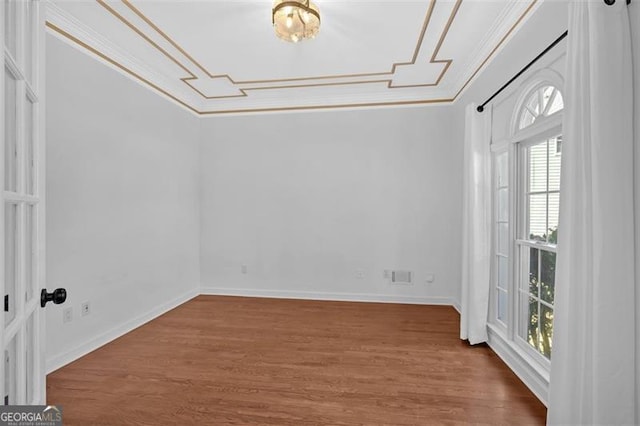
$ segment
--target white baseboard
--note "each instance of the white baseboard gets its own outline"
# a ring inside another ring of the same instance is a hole
[[[453,299],[445,297],[429,297],[374,294],[314,292],[281,290],[255,289],[223,288],[216,287],[200,287],[200,295],[236,296],[245,297],[274,298],[312,300],[333,301],[368,302],[410,304],[433,305],[453,305]]]
[[[179,296],[168,302],[156,307],[149,311],[117,326],[70,350],[54,357],[46,360],[46,372],[48,374],[70,363],[91,352],[133,330],[169,311],[195,297],[199,294],[198,289],[193,289]]]
[[[503,338],[500,333],[489,327],[488,330],[488,345],[534,394],[546,407],[547,405],[549,381],[548,375],[537,369],[529,362],[525,359],[526,355]]]

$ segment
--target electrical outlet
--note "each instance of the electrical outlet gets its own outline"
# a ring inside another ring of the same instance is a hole
[[[72,307],[68,307],[63,310],[63,323],[67,323],[72,321],[73,317],[73,311]]]
[[[364,279],[365,277],[365,273],[363,269],[356,269],[355,274],[356,279]]]
[[[247,274],[248,270],[248,268],[246,264],[242,264],[241,267],[241,273],[243,274]]]
[[[433,283],[435,280],[435,275],[432,273],[428,273],[425,277],[425,282],[428,284]]]
[[[81,314],[82,316],[86,316],[90,314],[90,306],[89,301],[86,301],[81,304]]]

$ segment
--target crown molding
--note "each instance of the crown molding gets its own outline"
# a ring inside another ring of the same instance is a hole
[[[87,48],[83,44],[92,48],[121,66],[115,66],[111,61],[107,61],[96,55],[91,55],[106,65],[131,78],[131,73],[142,78],[133,79],[139,84],[148,87],[142,80],[146,80],[166,90],[183,102],[192,106],[201,107],[199,100],[191,91],[176,84],[172,78],[159,73],[147,66],[143,60],[134,56],[115,45],[109,40],[52,2],[46,0],[45,8],[47,27],[47,32],[76,49],[86,54]],[[61,30],[66,34],[53,30],[51,25]],[[123,68],[128,69],[130,73],[124,72]],[[167,98],[174,103],[175,99]],[[75,38],[76,40],[70,39],[69,35]]]
[[[144,86],[150,87],[171,101],[199,116],[208,116],[216,114],[251,113],[282,111],[318,110],[348,108],[374,108],[388,106],[409,106],[453,103],[475,79],[544,0],[513,1],[507,3],[493,22],[489,30],[477,45],[472,57],[441,82],[439,78],[433,85],[416,85],[404,87],[391,87],[395,66],[391,72],[378,77],[373,74],[358,81],[354,76],[323,77],[304,79],[304,84],[297,85],[294,78],[286,84],[266,81],[259,87],[248,87],[250,82],[235,82],[226,76],[242,94],[234,96],[208,97],[197,89],[197,78],[177,78],[152,69],[144,60],[129,53],[97,32],[51,1],[45,1],[48,32],[84,53],[91,53],[100,61]],[[455,6],[431,60],[431,64],[444,63],[452,60],[435,57],[455,15]],[[158,34],[150,26],[144,29],[145,36],[160,41]],[[418,44],[419,49],[435,0],[432,1]],[[366,91],[367,85],[383,85],[387,90]],[[210,76],[210,78],[223,78],[223,76]],[[126,32],[133,29],[124,27]]]
[[[467,61],[463,65],[457,73],[452,76],[450,85],[447,87],[456,99],[460,97],[473,82],[483,71],[490,61],[500,53],[504,47],[523,25],[535,12],[545,0],[531,0],[527,2],[519,1],[508,2],[488,31],[478,44],[481,48],[476,50],[474,55]]]

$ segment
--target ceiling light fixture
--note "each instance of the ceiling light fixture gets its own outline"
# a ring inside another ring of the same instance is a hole
[[[276,35],[283,40],[296,43],[305,39],[314,38],[318,32],[320,27],[320,15],[318,7],[308,0],[275,0],[272,12],[272,21]]]

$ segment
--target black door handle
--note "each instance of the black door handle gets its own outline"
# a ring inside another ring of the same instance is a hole
[[[45,307],[46,303],[51,301],[55,304],[60,304],[66,301],[67,294],[66,289],[62,288],[59,288],[50,293],[48,293],[46,289],[41,289],[41,307]]]

